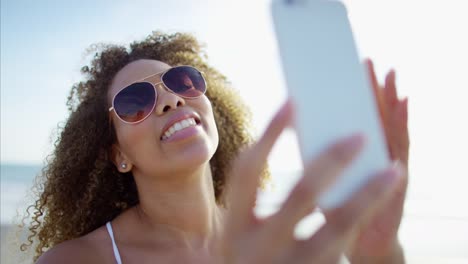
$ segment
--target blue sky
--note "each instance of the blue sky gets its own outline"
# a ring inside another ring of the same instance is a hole
[[[268,0],[248,0],[226,1],[216,0],[128,1],[120,0],[89,1],[65,1],[1,0],[1,163],[41,163],[47,153],[51,153],[57,125],[67,117],[65,102],[71,85],[80,80],[79,68],[87,62],[83,52],[90,44],[100,42],[127,43],[144,37],[154,30],[191,32],[206,44],[210,63],[227,75],[252,109],[257,133],[261,132],[272,114],[285,98],[286,94],[270,17]],[[468,95],[468,32],[468,8],[465,0],[424,1],[420,0],[346,0],[351,20],[361,56],[374,58],[380,79],[389,68],[396,68],[399,91],[410,98],[411,167],[412,173],[408,204],[409,212],[416,215],[436,215],[454,219],[468,219],[468,211],[461,206],[461,201],[467,201],[468,171],[466,164],[468,141],[467,103]],[[274,171],[289,171],[299,167],[298,153],[292,132],[288,132],[280,139],[271,156],[270,163]],[[464,229],[449,234],[467,234],[466,223]],[[405,232],[404,237],[410,240],[413,233]],[[258,78],[259,69],[268,78]],[[269,90],[268,97],[263,96],[265,88]]]
[[[224,5],[211,1],[200,2],[196,6],[190,1],[166,1],[162,9],[158,1],[85,1],[75,2],[53,1],[2,1],[1,41],[2,53],[1,59],[2,113],[2,162],[29,163],[39,163],[51,149],[51,142],[57,123],[64,120],[66,116],[65,100],[71,85],[80,80],[79,69],[85,61],[83,56],[87,47],[93,43],[102,42],[127,43],[134,40],[143,38],[153,30],[163,30],[168,32],[183,31],[193,33],[206,43],[214,65],[221,65],[227,71],[235,71],[237,75],[249,75],[248,68],[241,69],[243,62],[239,63],[239,57],[251,61],[256,59],[238,55],[246,50],[249,54],[256,55],[254,49],[262,49],[261,34],[255,34],[255,31],[264,32],[266,27],[264,10],[255,26],[250,26],[239,18],[241,5],[231,4]],[[258,6],[250,12],[259,11]],[[239,13],[228,13],[234,9]]]

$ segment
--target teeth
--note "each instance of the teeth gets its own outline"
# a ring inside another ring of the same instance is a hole
[[[191,126],[195,126],[196,124],[196,122],[194,118],[187,118],[189,119],[182,120],[174,124],[168,129],[165,132],[162,138],[163,140],[167,139],[175,133],[175,132]]]

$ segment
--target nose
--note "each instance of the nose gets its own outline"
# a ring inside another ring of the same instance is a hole
[[[185,99],[173,93],[168,91],[164,88],[162,83],[155,86],[158,94],[157,96],[157,100],[156,104],[155,111],[157,115],[161,115],[169,111],[185,105]]]

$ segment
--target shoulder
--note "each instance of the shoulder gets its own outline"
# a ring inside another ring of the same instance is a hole
[[[92,254],[92,250],[89,244],[84,241],[80,238],[60,243],[47,251],[43,254],[41,256],[35,264],[41,264],[70,263],[70,264],[77,263],[97,263],[88,260],[88,256]]]
[[[107,232],[103,226],[82,237],[63,242],[46,251],[38,260],[35,264],[44,264],[67,263],[71,264],[78,263],[87,263],[91,264],[96,263],[114,263],[111,243],[108,237],[106,237]]]

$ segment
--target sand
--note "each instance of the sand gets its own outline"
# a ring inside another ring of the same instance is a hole
[[[32,258],[31,254],[28,254],[20,251],[19,247],[17,231],[19,231],[12,225],[7,225],[1,224],[1,233],[0,237],[1,237],[0,243],[1,247],[1,253],[0,264],[28,264],[32,263]],[[25,236],[25,231],[19,236]]]

